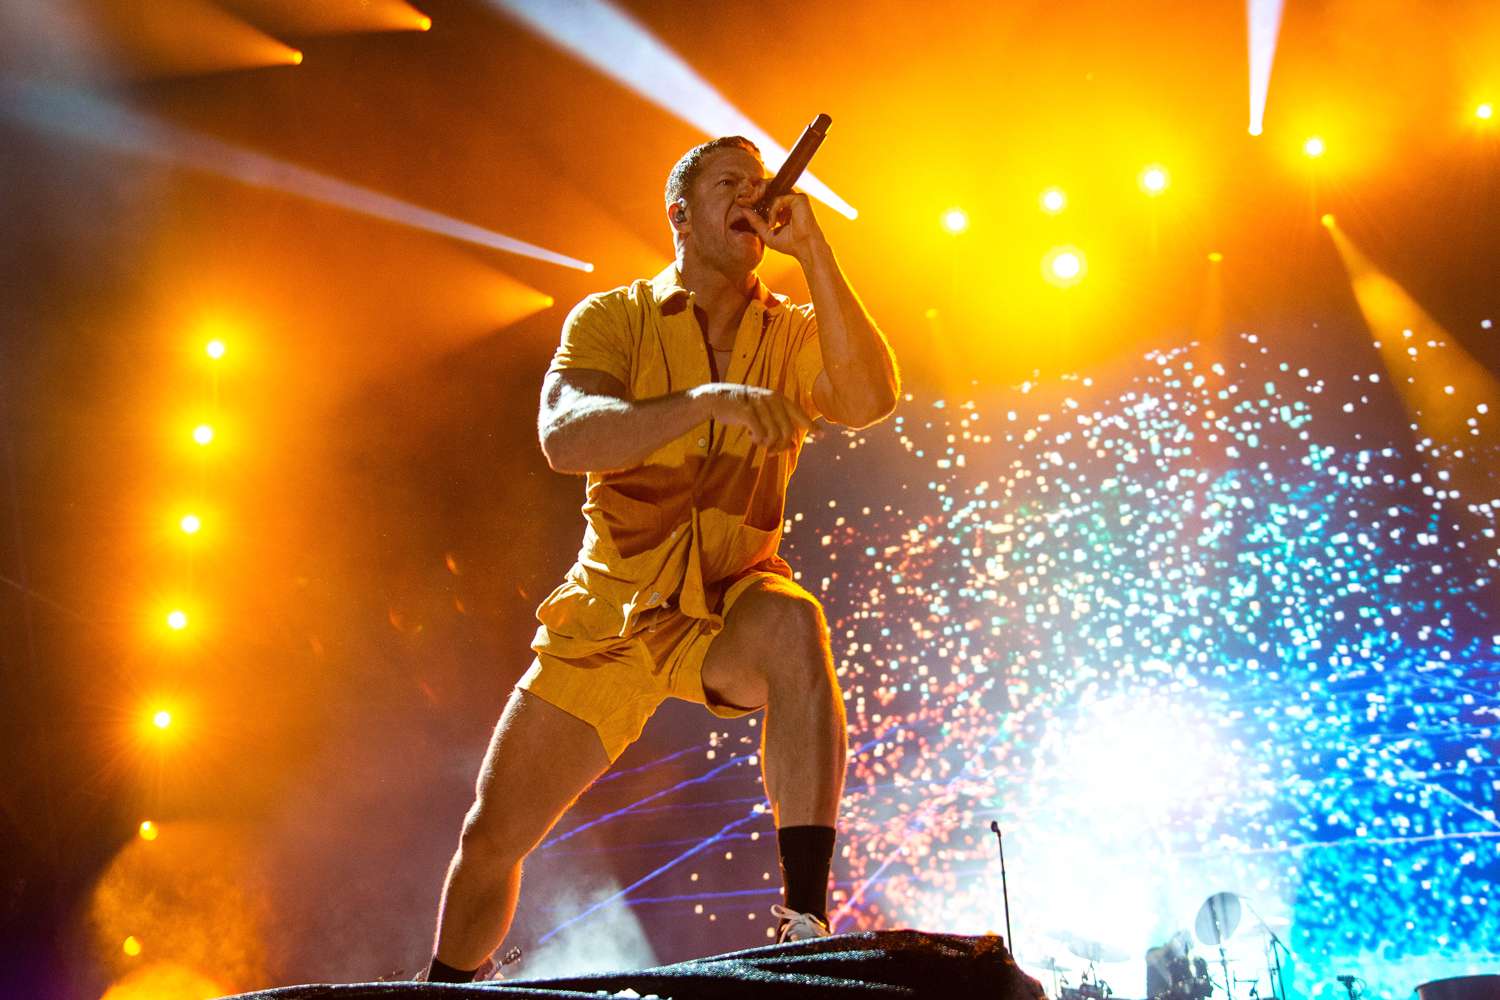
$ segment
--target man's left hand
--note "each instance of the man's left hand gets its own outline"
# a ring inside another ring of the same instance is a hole
[[[817,247],[824,242],[824,236],[813,212],[809,197],[801,192],[795,191],[775,199],[768,213],[770,224],[753,212],[748,213],[748,221],[767,247],[806,262]]]

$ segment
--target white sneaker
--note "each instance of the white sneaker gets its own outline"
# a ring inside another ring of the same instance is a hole
[[[771,908],[772,914],[783,922],[778,937],[778,944],[831,936],[831,930],[825,922],[813,914],[795,911],[779,904],[774,904]]]

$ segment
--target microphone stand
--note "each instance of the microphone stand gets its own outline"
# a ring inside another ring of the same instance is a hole
[[[1002,879],[1002,890],[1006,927],[1006,946],[1014,958],[1014,943],[1011,928],[1006,871],[1003,849],[1003,838],[997,821],[992,821],[990,829],[996,834],[999,848],[1000,867]]]
[[[1242,900],[1254,915],[1271,943],[1269,951],[1271,957],[1268,970],[1272,980],[1272,992],[1273,1000],[1287,1000],[1281,956],[1283,950],[1290,957],[1291,950],[1270,927],[1256,909],[1248,897],[1240,896]]]

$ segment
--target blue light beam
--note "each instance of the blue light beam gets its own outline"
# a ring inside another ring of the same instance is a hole
[[[1247,26],[1249,57],[1249,133],[1257,136],[1262,133],[1265,109],[1282,13],[1283,0],[1247,0]]]
[[[786,158],[789,151],[725,99],[676,54],[630,16],[604,0],[489,0],[490,4],[667,111],[712,136],[735,134],[751,139],[762,151],[766,167],[775,172]],[[804,172],[798,187],[851,220],[858,216],[855,209],[809,172]]]

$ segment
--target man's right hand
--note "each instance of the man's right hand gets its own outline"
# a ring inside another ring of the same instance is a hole
[[[717,382],[699,386],[696,390],[708,400],[711,417],[722,424],[746,427],[754,444],[773,453],[789,449],[795,445],[800,434],[811,431],[813,423],[807,414],[792,400],[776,390],[736,383]]]

